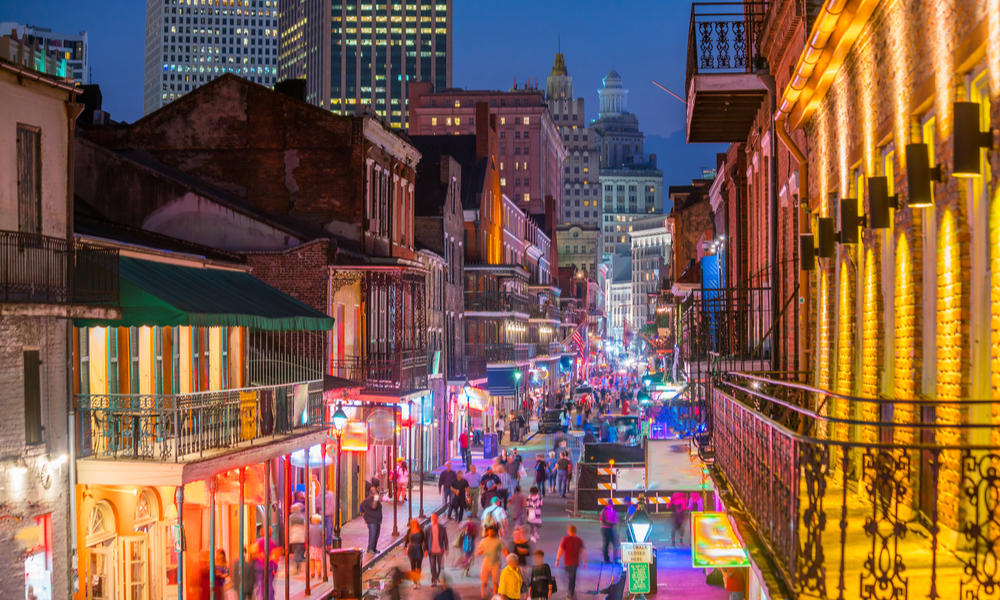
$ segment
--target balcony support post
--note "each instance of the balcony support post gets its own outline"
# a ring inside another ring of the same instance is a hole
[[[325,520],[327,517],[327,503],[326,499],[327,493],[327,474],[328,468],[326,464],[327,448],[326,443],[322,443],[321,448],[322,466],[320,472],[321,505],[324,522],[324,550],[326,544],[331,543],[326,538],[326,531]],[[324,584],[328,582],[328,572],[327,559],[322,561],[323,575],[322,575]]]
[[[184,600],[184,595],[185,582],[184,575],[184,565],[185,535],[183,520],[184,486],[180,485],[175,488],[175,503],[177,515],[178,533],[179,538],[177,546],[177,599]]]
[[[270,475],[272,459],[267,459],[264,463],[264,527],[263,536],[265,541],[264,546],[265,557],[264,558],[265,564],[269,564],[272,538],[271,533],[271,494]],[[275,600],[270,597],[270,585],[265,585],[263,590],[263,600]]]
[[[393,409],[394,424],[393,429],[393,438],[392,461],[387,470],[387,478],[393,478],[394,474],[393,470],[395,466],[398,455],[398,428],[399,424],[398,411],[395,405]],[[392,534],[394,538],[399,536],[397,516],[398,502],[398,491],[396,488],[398,485],[398,479],[396,486],[393,486],[393,529]]]
[[[245,595],[242,575],[246,566],[246,561],[244,552],[246,535],[245,534],[245,493],[246,467],[239,468],[239,509],[238,516],[239,520],[238,539],[238,553],[239,569],[237,574],[231,574],[231,576],[239,576],[239,598],[243,599]]]
[[[419,511],[418,516],[421,520],[425,517],[424,508],[424,438],[425,434],[424,411],[425,396],[421,396],[420,405],[419,451],[420,471],[419,504]]]
[[[291,495],[291,454],[289,453],[284,456],[284,486],[283,527],[285,570],[285,596],[286,600],[290,597],[290,581],[291,577],[290,568],[290,545],[289,526]],[[308,449],[306,449],[306,462],[308,465]]]
[[[213,476],[208,479],[207,485],[209,496],[209,580],[210,600],[224,600],[215,596],[215,556],[216,548],[215,526],[216,516],[215,517],[216,504],[217,478]]]

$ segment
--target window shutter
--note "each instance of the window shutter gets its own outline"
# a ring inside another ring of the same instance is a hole
[[[24,369],[25,433],[25,443],[30,445],[42,443],[42,419],[40,381],[40,361],[39,350],[23,351]]]
[[[36,128],[19,124],[17,128],[16,146],[17,156],[17,182],[19,231],[34,234],[40,234],[42,229],[41,216],[41,152],[40,143],[41,139],[40,130]]]

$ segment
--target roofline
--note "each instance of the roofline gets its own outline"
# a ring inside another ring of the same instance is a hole
[[[68,92],[74,94],[78,94],[83,91],[76,87],[34,70],[23,67],[10,62],[5,59],[0,58],[0,68],[17,74],[20,76],[29,78],[39,82]]]

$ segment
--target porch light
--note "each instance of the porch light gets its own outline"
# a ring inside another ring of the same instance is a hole
[[[347,420],[347,414],[343,411],[342,406],[338,405],[337,410],[332,417],[333,425],[338,435],[342,434],[346,426]]]
[[[806,271],[812,271],[815,267],[815,258],[816,252],[814,244],[814,235],[810,233],[804,233],[799,235],[799,253],[801,264],[801,270]]]
[[[980,104],[971,102],[955,102],[954,107],[954,159],[953,176],[963,178],[979,177],[981,173],[981,148],[991,149],[993,145],[993,138],[992,131],[980,132]]]
[[[515,380],[519,382],[522,376],[522,374],[520,370],[518,370],[514,372]]]
[[[933,198],[931,190],[931,181],[941,182],[942,178],[940,166],[930,167],[929,153],[927,144],[919,143],[906,145],[907,177],[909,195],[908,205],[915,208],[924,208],[933,206]]]
[[[841,244],[857,244],[859,240],[858,229],[860,223],[860,219],[858,213],[858,203],[857,198],[842,198],[840,201],[840,231],[839,240]]]
[[[628,520],[628,529],[631,537],[634,543],[644,543],[648,540],[651,533],[652,526],[652,522],[647,513],[644,498]]]
[[[818,239],[818,250],[817,255],[821,258],[834,258],[835,254],[835,242],[834,223],[833,218],[827,217],[821,217],[817,219]]]
[[[871,229],[886,229],[891,226],[890,215],[890,209],[898,209],[898,195],[888,196],[888,179],[884,176],[879,177],[872,177],[868,179],[868,189],[869,211],[868,224]]]

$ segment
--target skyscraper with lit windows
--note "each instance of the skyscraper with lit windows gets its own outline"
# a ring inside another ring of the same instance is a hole
[[[312,104],[346,114],[353,114],[359,105],[368,104],[394,127],[407,128],[407,101],[409,82],[430,81],[436,90],[451,88],[452,0],[404,0],[399,3],[381,3],[368,0],[280,0],[281,34],[279,79],[306,78],[306,100]]]
[[[278,0],[147,0],[144,103],[144,114],[148,114],[204,84],[226,73],[233,73],[252,81],[270,87],[277,81],[279,28]]]

